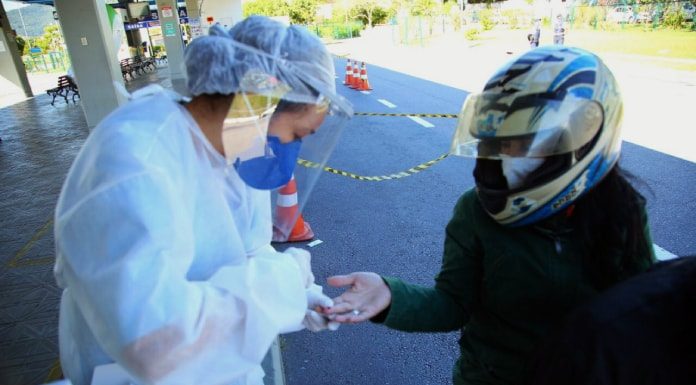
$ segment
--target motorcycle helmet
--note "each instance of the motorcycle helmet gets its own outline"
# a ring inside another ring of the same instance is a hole
[[[483,92],[468,96],[460,113],[451,148],[452,155],[477,157],[474,173],[478,197],[484,208],[493,219],[504,225],[519,226],[538,222],[566,208],[602,180],[615,164],[620,152],[620,131],[623,108],[622,98],[615,78],[603,62],[594,54],[578,48],[554,45],[533,49],[512,60],[497,71],[485,85]]]

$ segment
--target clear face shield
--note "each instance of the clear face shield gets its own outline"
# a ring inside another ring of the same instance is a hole
[[[315,186],[340,136],[341,131],[351,117],[353,113],[349,103],[338,95],[330,96],[320,94],[313,103],[301,105],[299,111],[276,111],[275,114],[289,114],[297,125],[299,132],[309,133],[301,139],[302,144],[294,171],[296,191],[293,195],[292,188],[283,188],[273,191],[274,217],[274,231],[277,239],[287,239],[291,233]],[[292,209],[294,204],[297,210]]]
[[[253,158],[264,155],[267,149],[267,133],[269,122],[278,102],[276,98],[252,94],[242,93],[234,97],[232,105],[223,123],[223,145],[227,161],[230,166],[238,161],[246,161]]]
[[[528,97],[521,100],[505,101],[506,95],[485,93],[467,97],[460,113],[451,148],[452,155],[490,159],[519,158],[541,158],[575,151],[592,140],[601,128],[603,120],[603,109],[597,102],[589,99],[567,96],[562,100],[549,99],[540,97]]]
[[[226,39],[213,41],[215,50],[211,55],[215,56],[219,47],[229,52],[229,61],[216,73],[221,79],[216,84],[202,83],[202,90],[209,86],[214,90],[233,91],[234,99],[223,126],[223,147],[228,164],[249,187],[272,191],[276,232],[289,234],[314,187],[346,123],[353,113],[350,103],[336,93],[334,62],[319,39],[299,27],[283,27],[260,18],[248,18],[227,32],[220,30],[215,33]],[[286,188],[294,175],[296,188]],[[211,87],[223,84],[225,87]]]

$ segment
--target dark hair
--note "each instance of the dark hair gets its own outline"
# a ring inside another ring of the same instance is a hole
[[[279,113],[284,112],[295,112],[300,111],[308,104],[304,103],[301,103],[288,101],[284,99],[281,99],[278,104],[275,110],[275,112]]]
[[[584,267],[596,289],[603,289],[623,279],[631,276],[643,270],[651,263],[650,259],[652,254],[645,236],[645,199],[632,185],[628,179],[635,180],[633,176],[616,165],[597,186],[576,202],[571,221],[575,231],[579,231],[585,248]]]

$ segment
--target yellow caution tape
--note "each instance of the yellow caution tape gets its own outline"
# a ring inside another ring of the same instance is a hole
[[[402,117],[418,117],[441,118],[450,118],[454,119],[458,118],[458,114],[436,114],[414,113],[387,113],[365,112],[354,112],[354,116],[379,116]]]
[[[362,181],[369,181],[376,182],[397,179],[407,177],[425,170],[449,156],[449,154],[445,153],[437,158],[413,167],[401,172],[387,175],[373,176],[363,176],[337,169],[327,166],[323,167],[323,172],[324,171]],[[322,166],[317,163],[303,159],[298,159],[297,163],[308,168],[318,168]]]

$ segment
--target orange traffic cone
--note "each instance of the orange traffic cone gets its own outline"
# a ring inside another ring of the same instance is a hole
[[[345,76],[343,84],[350,86],[352,82],[352,74],[353,72],[350,59],[347,60],[346,71]]]
[[[276,214],[274,221],[273,242],[298,242],[310,240],[315,236],[309,224],[304,221],[299,209],[297,195],[297,186],[293,175],[288,184],[279,189],[276,208]],[[291,229],[290,234],[285,233],[280,229]],[[291,221],[295,221],[294,225]]]
[[[353,72],[351,83],[350,87],[354,89],[359,89],[361,80],[360,75],[360,69],[357,63],[357,61],[354,61]]]
[[[362,62],[361,72],[360,79],[359,88],[358,86],[357,90],[362,91],[367,91],[372,90],[368,80],[367,71],[366,67],[365,62]]]

